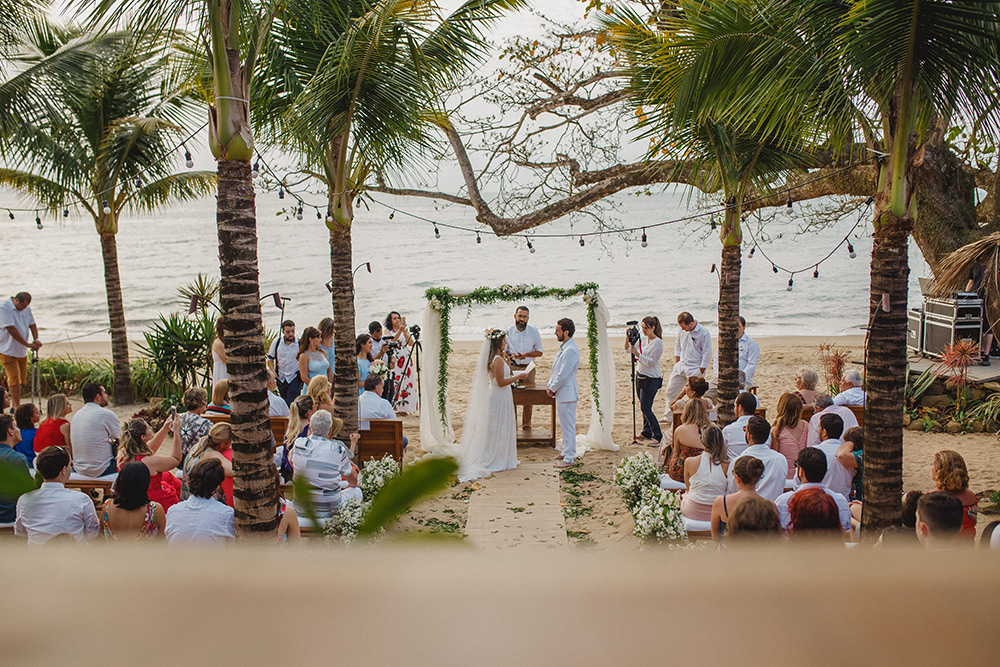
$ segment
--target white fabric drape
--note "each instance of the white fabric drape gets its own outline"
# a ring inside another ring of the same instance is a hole
[[[609,312],[602,298],[597,294],[597,305],[595,310],[598,340],[598,365],[597,382],[601,407],[604,417],[603,424],[596,406],[591,400],[591,419],[587,433],[577,435],[577,457],[581,456],[588,449],[592,450],[596,449],[618,451],[620,447],[612,441],[616,401],[614,378],[614,360],[608,338],[608,323],[610,316]],[[589,381],[589,378],[579,378],[584,381]]]
[[[422,346],[420,431],[421,445],[430,457],[461,457],[461,446],[457,443],[451,422],[450,411],[446,411],[443,425],[437,397],[440,350],[440,313],[429,306],[425,309],[422,328]],[[608,338],[608,323],[610,315],[601,297],[597,295],[596,315],[598,339],[598,378],[599,396],[604,419],[602,423],[596,407],[591,400],[591,417],[587,433],[577,435],[577,457],[582,456],[585,451],[597,449],[619,451],[619,446],[612,441],[615,411],[614,361]],[[578,375],[578,382],[589,383],[590,377]],[[577,331],[586,332],[585,327],[579,327]],[[539,377],[538,382],[544,384],[545,380]]]

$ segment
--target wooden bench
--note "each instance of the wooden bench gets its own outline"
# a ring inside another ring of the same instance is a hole
[[[280,416],[269,417],[271,430],[276,444],[282,446],[288,423],[288,417]],[[204,413],[202,416],[214,423],[230,423],[230,415],[214,413]]]
[[[94,480],[71,479],[64,484],[65,488],[70,489],[77,490],[88,495],[94,503],[96,508],[100,510],[106,500],[112,497],[112,491],[113,481],[92,479]]]
[[[403,454],[403,442],[402,421],[401,417],[391,419],[370,419],[370,429],[359,429],[360,436],[357,459],[360,465],[369,460],[382,458],[387,454],[391,455],[398,463],[402,464]]]

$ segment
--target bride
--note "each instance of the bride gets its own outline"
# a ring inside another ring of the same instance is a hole
[[[526,372],[511,373],[502,353],[507,348],[506,331],[493,329],[488,331],[475,368],[467,413],[460,442],[462,450],[459,480],[463,482],[489,476],[494,472],[516,468],[518,464],[516,448],[516,420],[511,391],[511,384],[527,376]]]

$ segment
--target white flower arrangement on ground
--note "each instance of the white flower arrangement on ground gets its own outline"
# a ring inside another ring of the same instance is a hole
[[[687,537],[681,518],[679,494],[670,492],[655,486],[646,486],[642,491],[638,505],[633,513],[635,523],[634,534],[642,540],[654,539],[659,540],[675,540]]]
[[[369,375],[373,374],[379,376],[384,380],[388,378],[390,370],[384,360],[379,359],[372,362],[369,368]]]
[[[625,458],[614,471],[613,483],[626,505],[633,514],[642,497],[643,490],[648,487],[657,487],[659,478],[659,471],[656,463],[649,453],[645,452]]]
[[[345,543],[352,543],[357,537],[359,529],[362,524],[370,506],[370,502],[357,499],[352,497],[344,500],[337,509],[336,513],[326,520],[324,527],[325,536],[328,541],[341,541]]]
[[[369,501],[375,498],[378,493],[388,481],[400,474],[401,468],[398,462],[389,454],[380,459],[367,461],[359,474],[359,484],[364,498]]]

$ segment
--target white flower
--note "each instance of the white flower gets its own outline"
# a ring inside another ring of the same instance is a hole
[[[373,500],[385,484],[400,473],[400,466],[391,455],[387,455],[380,459],[367,461],[359,475],[359,485],[362,490],[363,497],[369,500]]]
[[[389,373],[389,369],[385,361],[380,359],[372,362],[372,363],[369,369],[369,374],[378,375],[384,379],[388,377]]]
[[[656,486],[649,486],[642,490],[640,501],[633,514],[635,522],[634,534],[641,539],[673,540],[685,538],[686,534],[681,518],[679,495],[667,491]]]
[[[429,307],[434,310],[438,311],[442,310],[443,305],[439,299],[435,296],[432,296],[428,302]]]
[[[640,501],[643,489],[650,486],[657,487],[659,471],[656,463],[647,451],[639,454],[625,458],[616,469],[613,478],[613,483],[629,509],[633,510]]]
[[[327,540],[333,540],[337,538],[346,543],[352,543],[357,537],[358,531],[370,506],[370,502],[366,502],[352,497],[342,501],[338,507],[336,513],[325,522],[324,530]]]

